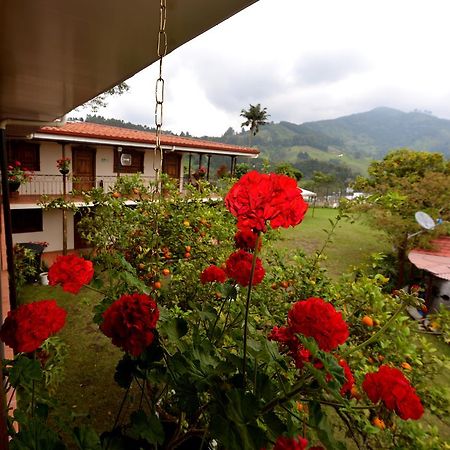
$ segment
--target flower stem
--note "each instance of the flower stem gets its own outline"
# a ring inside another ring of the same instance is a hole
[[[84,287],[89,289],[97,293],[99,293],[103,295],[106,295],[106,293],[89,285],[85,284]]]
[[[216,318],[209,334],[209,340],[211,341],[212,337],[213,339],[213,334],[218,321],[225,305],[227,298],[225,298],[221,305],[218,313],[217,314]]]
[[[261,241],[261,235],[259,232],[256,240],[251,269],[246,301],[245,312],[244,325],[243,348],[243,382],[244,388],[246,385],[246,376],[247,354],[247,345],[248,323],[248,319],[250,304],[253,281],[255,270],[258,251],[259,246]]]
[[[365,341],[355,347],[350,349],[346,352],[343,353],[342,357],[345,358],[351,354],[365,347],[371,343],[377,340],[384,332],[393,322],[397,317],[404,309],[407,303],[403,302],[400,306],[384,325],[374,334]]]
[[[128,386],[126,391],[124,395],[121,403],[117,414],[115,420],[113,427],[113,431],[115,429],[119,421],[120,416],[122,411],[125,404],[125,402],[129,393],[131,385],[131,382],[129,386]]]

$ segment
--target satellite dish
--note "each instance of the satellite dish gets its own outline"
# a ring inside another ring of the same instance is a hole
[[[421,227],[425,229],[430,230],[434,229],[436,225],[434,220],[426,213],[421,211],[419,211],[415,213],[415,218],[417,222]]]

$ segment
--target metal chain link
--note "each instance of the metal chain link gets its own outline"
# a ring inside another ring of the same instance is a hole
[[[168,44],[166,30],[167,9],[166,0],[160,0],[160,20],[157,41],[157,55],[159,59],[159,75],[156,81],[155,92],[155,115],[156,135],[155,156],[153,166],[154,172],[155,170],[156,185],[158,185],[159,177],[159,171],[162,170],[163,158],[163,151],[161,145],[161,132],[163,121],[164,86],[164,80],[162,76],[162,70],[163,58],[166,57]],[[160,155],[159,164],[155,166],[156,162],[156,156],[159,152]]]

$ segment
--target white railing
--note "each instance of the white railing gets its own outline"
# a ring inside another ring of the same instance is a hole
[[[32,179],[30,182],[22,184],[19,189],[19,193],[25,195],[63,195],[63,175],[34,174]],[[91,188],[102,188],[107,192],[112,190],[114,185],[118,181],[118,176],[97,176],[94,178],[86,177],[78,178],[68,175],[66,178],[66,192],[69,193],[75,189],[87,191]],[[154,181],[154,177],[144,176],[139,177],[146,186],[147,186]]]

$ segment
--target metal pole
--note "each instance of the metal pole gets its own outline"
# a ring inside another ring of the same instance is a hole
[[[207,157],[208,158],[207,165],[207,181],[209,181],[210,171],[210,165],[211,155],[208,154]]]
[[[190,183],[191,180],[191,167],[192,153],[189,153],[188,171],[188,179]]]
[[[7,162],[6,135],[6,130],[3,128],[0,129],[0,166],[1,176],[2,198],[4,224],[5,240],[6,245],[7,267],[9,278],[9,293],[10,309],[13,310],[17,308],[17,304],[16,285],[14,269],[14,262],[13,245],[12,232],[11,215],[9,193]]]
[[[62,210],[63,240],[63,255],[67,255],[67,210],[64,206]],[[65,202],[66,200],[67,189],[66,180],[66,174],[64,173],[62,174],[63,178],[63,196]],[[65,158],[65,145],[63,142],[62,147],[62,157]]]

